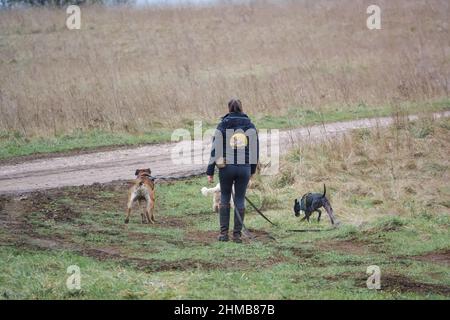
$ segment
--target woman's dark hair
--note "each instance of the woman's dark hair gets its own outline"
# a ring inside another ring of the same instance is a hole
[[[228,104],[228,108],[230,113],[235,112],[239,113],[243,112],[242,105],[241,101],[238,99],[231,99]]]

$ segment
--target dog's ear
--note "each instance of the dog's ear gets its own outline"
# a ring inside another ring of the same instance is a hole
[[[298,204],[298,199],[297,198],[294,200],[294,204]]]
[[[148,172],[149,176],[151,173],[151,172],[150,168],[149,168],[144,171]]]
[[[135,171],[135,176],[138,176],[140,171],[142,170],[138,169]]]

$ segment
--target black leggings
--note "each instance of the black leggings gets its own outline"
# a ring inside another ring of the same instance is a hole
[[[250,165],[244,164],[237,165],[229,164],[223,168],[219,170],[219,176],[221,191],[221,205],[229,206],[233,184],[234,182],[235,200],[235,207],[240,210],[245,208],[245,198],[247,186],[250,179],[251,173],[251,169]]]

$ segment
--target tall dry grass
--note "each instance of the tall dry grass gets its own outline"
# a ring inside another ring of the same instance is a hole
[[[174,8],[82,7],[82,30],[72,31],[65,29],[65,9],[29,9],[0,11],[0,131],[16,131],[26,135],[52,135],[79,129],[99,128],[109,130],[141,131],[153,127],[181,125],[186,119],[198,118],[215,119],[224,112],[225,103],[232,96],[238,96],[243,100],[246,111],[254,115],[278,113],[291,107],[321,108],[332,105],[344,108],[361,103],[372,105],[396,104],[400,101],[428,101],[450,95],[450,6],[447,0],[415,1],[376,1],[382,7],[382,31],[371,31],[366,28],[366,8],[373,1],[353,0],[329,1],[323,0],[283,1],[277,4],[258,1],[248,4]]]
[[[292,150],[281,163],[281,174],[268,180],[264,187],[273,191],[275,199],[287,194],[291,202],[292,192],[299,196],[307,192],[321,192],[325,182],[327,189],[327,194],[337,215],[343,220],[358,224],[383,216],[428,217],[450,214],[450,188],[448,182],[450,178],[450,161],[448,155],[450,148],[450,119],[446,118],[438,120],[425,116],[412,123],[405,117],[398,118],[395,125],[389,128],[381,128],[357,130],[338,139],[331,139],[319,144],[302,144]]]

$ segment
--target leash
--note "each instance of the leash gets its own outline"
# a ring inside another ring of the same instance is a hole
[[[247,228],[244,223],[238,211],[237,210],[236,205],[234,206],[234,210],[235,218],[237,217],[242,226],[243,233],[250,239],[253,240],[255,237]],[[234,204],[236,204],[235,199],[235,196],[233,191],[231,192],[232,196],[234,203]]]
[[[154,176],[150,175],[149,178],[156,183],[162,181],[174,181],[192,178],[192,177],[196,177],[201,176],[205,174],[204,170],[198,170],[187,175],[167,176]],[[237,217],[243,228],[243,232],[248,238],[253,240],[256,236],[251,233],[247,228],[244,223],[239,213],[235,207],[234,209],[235,217]],[[257,208],[255,204],[245,195],[246,202],[247,201],[253,209],[269,223],[274,226],[279,226],[272,222],[268,217],[263,214],[259,208]],[[317,232],[326,231],[328,230],[316,229],[310,229],[312,230],[303,229],[291,230],[286,230],[286,232]],[[235,201],[235,196],[233,191],[232,196],[234,203]]]
[[[149,178],[156,183],[158,182],[184,180],[182,179],[187,179],[204,175],[204,170],[198,170],[187,175],[167,176],[154,176],[150,175]],[[237,218],[242,225],[243,234],[250,239],[253,240],[257,237],[251,233],[245,225],[236,207],[234,209],[234,213]],[[272,222],[268,217],[264,215],[258,207],[245,195],[246,202],[247,201],[253,209],[269,223],[274,226],[279,226]],[[290,229],[285,232],[301,232],[299,233],[308,232],[317,232],[328,231],[330,230],[316,229]],[[235,201],[235,196],[233,191],[232,196],[234,203]]]
[[[175,181],[180,180],[187,179],[204,175],[206,171],[202,170],[197,170],[193,172],[188,174],[183,175],[167,176],[154,176],[150,175],[149,178],[156,183],[158,182],[169,181]]]
[[[250,200],[246,195],[245,198],[250,205],[256,210],[259,215],[260,215],[267,221],[268,221],[271,225],[276,226],[278,225],[274,223],[261,212]]]
[[[251,240],[253,240],[257,237],[251,233],[245,225],[235,205],[234,210],[235,218],[237,217],[242,226],[243,234],[244,234]],[[275,226],[277,226],[277,225],[270,221],[247,197],[245,197],[246,199],[255,210],[264,218],[270,223]],[[236,204],[234,192],[232,190],[232,197],[235,204]],[[269,238],[273,240],[277,240],[274,237],[269,235]]]
[[[186,175],[170,176],[149,176],[155,183],[161,181],[173,181],[192,178],[193,177],[204,175],[204,170],[197,170],[197,171]],[[259,215],[260,215],[273,226],[277,226],[277,224],[273,223],[268,217],[263,214],[259,208],[257,208],[255,204],[246,196],[245,197],[246,201],[256,210]],[[232,191],[233,201],[234,199],[234,194]]]
[[[193,177],[201,176],[205,174],[204,170],[198,170],[187,175],[169,176],[154,176],[150,175],[149,178],[156,183],[162,181],[173,181],[192,178]],[[237,216],[240,223],[242,224],[244,233],[249,239],[254,239],[255,237],[247,228],[243,222],[241,216],[237,211],[236,206],[234,209],[235,217]],[[260,209],[256,207],[252,201],[246,196],[245,197],[246,201],[256,210],[259,215],[260,215],[273,226],[277,226],[277,224],[273,223],[269,218],[262,213]],[[233,191],[232,196],[234,203],[235,201],[235,196]]]

